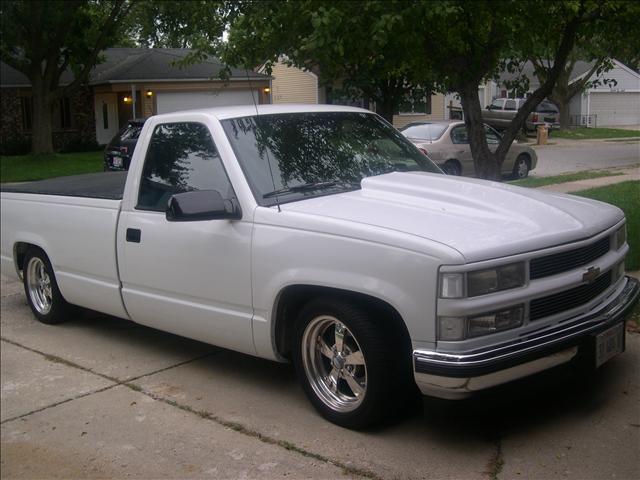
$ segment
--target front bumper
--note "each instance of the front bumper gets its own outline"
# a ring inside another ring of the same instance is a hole
[[[570,361],[593,335],[601,332],[623,321],[640,297],[640,283],[634,278],[626,277],[626,284],[614,299],[575,322],[568,321],[547,329],[499,345],[464,353],[447,353],[428,350],[417,350],[413,351],[414,375],[416,383],[423,394],[449,399],[464,398],[477,391],[512,381]]]

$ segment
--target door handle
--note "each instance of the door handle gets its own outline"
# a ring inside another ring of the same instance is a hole
[[[141,241],[141,229],[127,228],[126,233],[126,241],[129,242],[136,243],[140,243]]]

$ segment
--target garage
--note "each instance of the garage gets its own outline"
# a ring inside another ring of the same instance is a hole
[[[591,92],[590,97],[590,114],[597,115],[596,120],[598,127],[602,127],[632,125],[640,125],[640,92]]]
[[[250,90],[212,90],[204,92],[157,92],[157,113],[160,114],[192,109],[199,109],[218,106],[224,106],[252,104],[254,101]],[[259,91],[254,89],[255,101],[259,103]]]

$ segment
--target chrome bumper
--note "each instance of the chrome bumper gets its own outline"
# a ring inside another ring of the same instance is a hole
[[[415,381],[423,394],[450,399],[464,398],[475,392],[527,376],[567,362],[574,358],[583,344],[595,334],[623,321],[640,296],[640,285],[637,279],[626,277],[626,283],[619,295],[604,306],[575,322],[567,321],[540,332],[534,332],[528,335],[490,348],[461,353],[447,353],[428,350],[414,350],[413,355]]]

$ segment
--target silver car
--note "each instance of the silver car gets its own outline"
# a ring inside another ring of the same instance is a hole
[[[463,121],[456,122],[423,122],[410,124],[400,129],[405,136],[444,170],[446,174],[454,175],[475,176],[475,169],[466,128]],[[537,156],[534,150],[528,146],[513,143],[509,149],[502,167],[502,174],[517,179],[526,177],[537,166]],[[488,145],[491,151],[495,151],[500,141],[500,136],[491,126],[485,125],[485,132]]]

